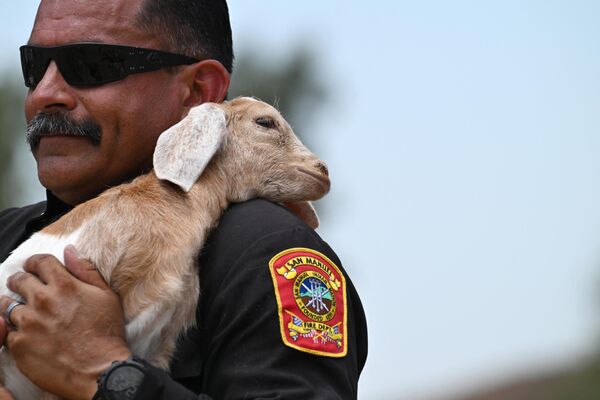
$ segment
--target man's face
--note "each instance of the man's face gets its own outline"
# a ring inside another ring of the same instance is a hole
[[[99,144],[87,137],[61,136],[60,132],[52,132],[51,136],[42,136],[40,142],[32,150],[37,163],[39,180],[47,188],[64,201],[74,205],[95,196],[107,188],[137,176],[151,167],[153,149],[160,133],[181,119],[184,113],[183,100],[186,89],[177,75],[164,70],[131,75],[123,80],[95,87],[72,87],[64,80],[55,63],[51,62],[42,80],[34,89],[30,89],[25,100],[25,110],[27,122],[39,113],[63,113],[75,121],[93,120],[101,127],[101,138]],[[41,46],[56,46],[73,43],[95,42],[160,49],[158,39],[135,26],[135,17],[142,0],[43,0],[40,5],[29,43]]]

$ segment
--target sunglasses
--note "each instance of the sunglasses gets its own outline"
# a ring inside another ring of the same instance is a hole
[[[107,44],[91,43],[83,43],[52,47],[42,47],[26,45],[20,47],[21,62],[25,85],[30,88],[35,88],[43,78],[51,60],[55,61],[61,74],[67,83],[73,86],[96,86],[124,79],[131,74],[154,71],[166,67],[192,64],[200,61],[194,58],[152,49]]]

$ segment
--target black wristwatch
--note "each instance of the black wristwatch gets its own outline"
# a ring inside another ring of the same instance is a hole
[[[92,400],[133,400],[143,380],[147,370],[147,363],[144,361],[134,356],[124,361],[114,361],[111,365],[98,379],[98,390]]]

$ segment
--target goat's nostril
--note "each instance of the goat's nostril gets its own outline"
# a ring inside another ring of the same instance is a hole
[[[329,173],[328,168],[326,164],[322,162],[319,162],[317,165],[317,169],[322,173],[327,176],[329,175]]]

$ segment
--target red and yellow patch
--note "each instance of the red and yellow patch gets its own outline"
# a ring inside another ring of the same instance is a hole
[[[281,333],[283,341],[286,345],[295,349],[317,355],[333,357],[344,357],[347,352],[347,318],[346,285],[345,279],[337,266],[326,256],[314,250],[303,248],[293,248],[281,252],[272,258],[269,263],[270,271],[273,279],[278,306]]]

